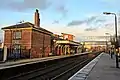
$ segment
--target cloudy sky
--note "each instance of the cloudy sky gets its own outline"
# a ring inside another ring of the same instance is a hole
[[[4,27],[9,25],[16,24],[22,20],[27,21],[34,23],[34,21],[33,16],[36,8],[39,9],[41,22],[40,26],[51,31],[59,34],[62,32],[66,33],[70,33],[76,36],[76,40],[81,40],[82,36],[105,36],[106,31],[107,32],[113,34],[114,34],[114,16],[110,15],[103,15],[102,13],[107,11],[108,12],[113,12],[117,14],[118,18],[118,23],[119,21],[119,17],[120,7],[119,2],[120,4],[120,0],[0,0],[0,28]],[[0,39],[2,39],[3,33],[4,32],[0,31]]]

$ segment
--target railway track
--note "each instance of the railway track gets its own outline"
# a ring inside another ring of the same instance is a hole
[[[62,61],[57,63],[58,64],[52,64],[54,65],[47,66],[43,68],[31,71],[26,73],[22,73],[18,75],[10,77],[10,78],[7,79],[10,80],[67,80],[67,79],[81,68],[86,65],[89,61],[90,61],[95,57],[93,57],[86,55],[81,55],[83,56],[79,56],[75,57],[65,60]]]
[[[91,60],[88,59],[78,64],[73,67],[72,67],[58,75],[54,76],[56,77],[51,78],[51,80],[67,80],[72,74],[73,73],[68,73],[72,71],[73,72],[75,72],[81,68],[85,65],[87,65],[85,64]],[[84,64],[84,65],[83,66],[83,64]],[[79,67],[79,68],[78,69],[78,67]]]

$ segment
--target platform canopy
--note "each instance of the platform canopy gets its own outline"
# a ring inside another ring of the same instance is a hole
[[[79,46],[82,45],[78,42],[71,41],[67,40],[57,40],[56,43],[59,44],[71,45],[75,46]]]

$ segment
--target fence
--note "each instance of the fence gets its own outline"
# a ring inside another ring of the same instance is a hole
[[[25,59],[26,57],[26,59],[29,58],[30,58],[30,49],[7,49],[7,54],[8,54],[7,58],[8,60],[15,59]]]
[[[3,48],[0,48],[0,61],[4,60],[3,59]]]

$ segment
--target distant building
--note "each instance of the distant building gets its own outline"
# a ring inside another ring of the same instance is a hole
[[[100,50],[102,49],[100,48],[105,49],[106,45],[108,45],[108,42],[104,41],[84,41],[80,43],[84,43],[84,47],[89,50],[94,50],[92,49],[96,50]]]
[[[61,33],[63,38],[64,39],[68,40],[73,41],[75,36],[71,34],[63,33]]]
[[[58,55],[62,55],[71,54],[81,53],[81,52],[82,48],[81,50],[82,46],[80,43],[81,42],[75,42],[74,40],[74,36],[71,34],[61,33],[61,35],[55,35],[54,40],[54,51],[52,51]]]
[[[27,58],[25,57],[32,58],[37,58],[45,56],[49,56],[49,54],[51,51],[51,37],[53,34],[53,33],[41,27],[40,28],[40,23],[39,14],[38,10],[36,10],[34,18],[34,22],[35,20],[34,24],[33,24],[29,22],[22,23],[6,27],[2,28],[2,31],[3,29],[5,33],[4,38],[4,45],[7,46],[8,50],[9,48],[9,57],[14,57],[14,54],[18,56],[16,57],[23,57]]]

